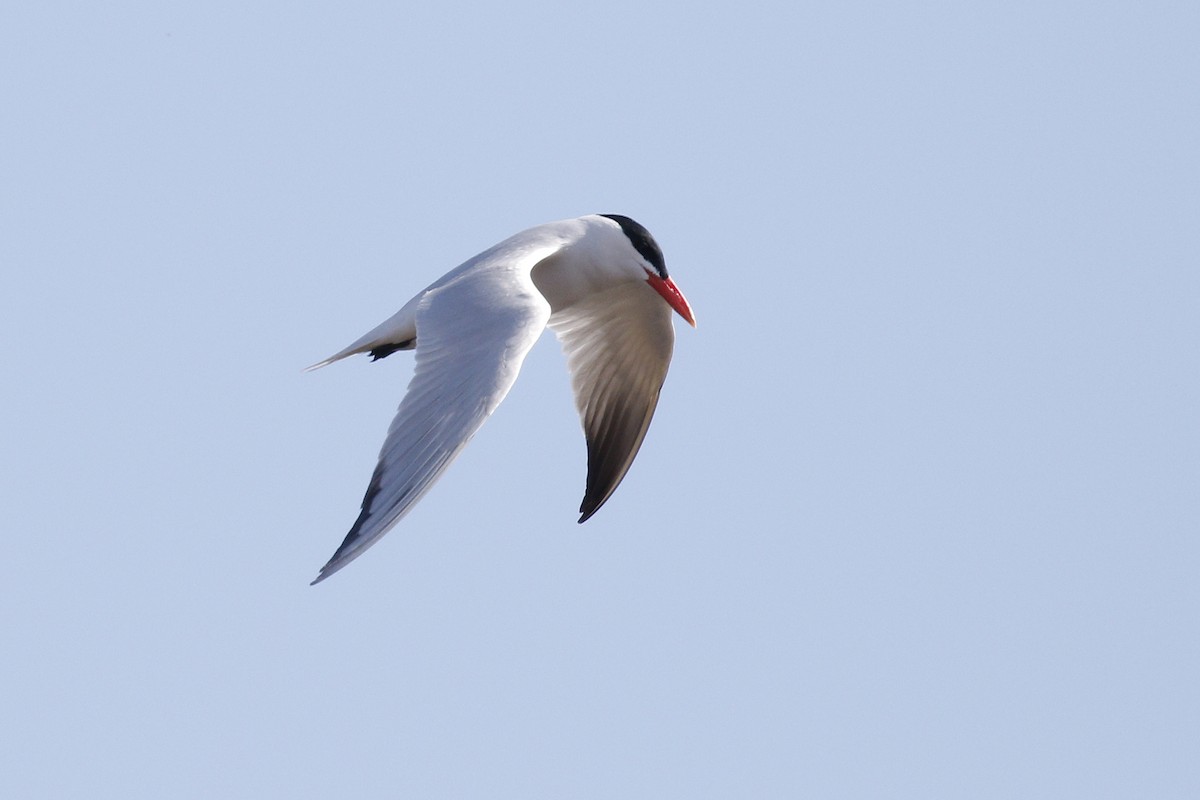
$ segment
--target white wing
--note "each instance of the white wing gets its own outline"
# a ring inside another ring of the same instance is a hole
[[[585,521],[603,505],[624,478],[642,443],[654,413],[673,350],[674,336],[670,307],[643,281],[624,283],[602,292],[596,292],[551,316],[548,324],[556,333],[567,357],[576,401],[588,445],[588,474],[579,523]]]
[[[363,501],[361,513],[341,545],[313,583],[325,579],[356,558],[400,520],[430,488],[508,393],[528,352],[545,327],[551,308],[529,279],[530,264],[546,253],[527,252],[522,263],[499,267],[494,264],[451,274],[418,297],[416,312],[416,368],[406,394],[391,425]]]

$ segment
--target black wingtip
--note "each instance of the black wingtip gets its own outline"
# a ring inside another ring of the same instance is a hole
[[[387,343],[374,348],[369,351],[372,362],[382,359],[398,351],[414,349],[415,343],[415,339],[410,339],[405,341],[397,343]]]
[[[320,583],[338,571],[340,567],[332,569],[330,568],[336,559],[335,557],[321,567],[317,576],[309,585],[314,586]]]
[[[607,496],[598,500],[592,493],[592,487],[589,487],[589,491],[585,496],[579,509],[581,515],[578,520],[578,524],[582,524],[589,519],[604,505],[608,498]]]

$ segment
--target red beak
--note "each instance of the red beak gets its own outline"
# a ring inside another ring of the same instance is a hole
[[[691,307],[682,293],[670,278],[663,278],[651,272],[646,279],[649,285],[682,317],[693,327],[697,327]]]

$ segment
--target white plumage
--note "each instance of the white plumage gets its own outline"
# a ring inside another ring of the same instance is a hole
[[[355,524],[313,584],[323,580],[349,563],[395,525],[431,487],[511,389],[526,355],[548,323],[556,333],[566,354],[576,401],[588,443],[588,479],[579,522],[586,520],[610,497],[632,463],[652,418],[673,350],[672,308],[694,326],[692,310],[667,274],[660,249],[643,226],[620,215],[591,215],[542,225],[517,234],[465,262],[416,295],[392,317],[313,369],[356,353],[370,353],[377,358],[415,347],[416,364],[412,380],[390,427]]]

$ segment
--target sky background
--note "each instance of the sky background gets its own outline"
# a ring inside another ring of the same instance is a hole
[[[8,797],[953,798],[1197,798],[1200,781],[1200,13],[1192,3],[295,3],[15,3],[0,11],[0,332],[4,356],[0,453],[5,577],[0,586],[0,770]],[[559,349],[548,332],[504,405],[418,508],[365,556],[318,588],[307,585],[349,529],[412,366],[407,354],[301,372],[389,316],[416,291],[470,256],[524,227],[592,212],[627,213],[653,231],[700,324],[682,328],[656,420],[626,481],[596,518],[577,526],[586,455]]]

